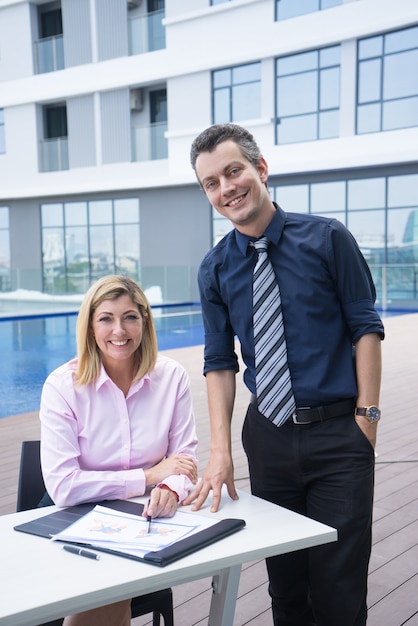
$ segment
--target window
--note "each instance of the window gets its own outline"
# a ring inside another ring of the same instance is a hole
[[[343,0],[276,0],[276,20],[282,20],[313,12],[330,8],[341,4]]]
[[[271,187],[272,197],[287,212],[311,213],[337,219],[348,227],[356,239],[371,269],[377,289],[378,299],[382,302],[384,280],[387,300],[394,306],[401,306],[407,301],[415,302],[417,298],[418,254],[418,174],[409,174],[355,178],[318,182],[304,182]],[[385,263],[386,274],[383,278],[382,268]]]
[[[9,291],[11,287],[10,252],[10,236],[9,213],[9,208],[4,206],[0,206],[0,292]]]
[[[131,125],[132,161],[141,161],[161,159],[166,159],[168,156],[168,142],[166,135],[168,124],[167,92],[166,87],[147,92],[144,88],[131,90]],[[144,115],[143,111],[145,99],[149,104]],[[144,123],[149,114],[149,123],[145,124]]]
[[[167,131],[167,94],[166,89],[160,89],[155,91],[150,92],[150,111],[151,133],[151,151],[150,158],[153,159],[167,158],[168,152],[167,140],[164,133]]]
[[[126,275],[139,281],[140,267],[139,234],[139,200],[134,198],[100,200],[87,202],[86,201],[41,205],[43,269],[44,292],[49,293],[84,293],[93,281],[104,275],[114,273]]]
[[[339,133],[340,51],[340,45],[280,58],[276,60],[276,74],[277,78],[276,95],[276,144],[284,144],[337,137]]]
[[[166,48],[166,42],[165,26],[163,23],[165,16],[165,0],[148,0],[146,7],[147,13],[140,15],[135,13],[129,16],[128,26],[129,54],[134,55]],[[135,2],[132,8],[136,8],[141,3]]]
[[[5,143],[5,132],[4,113],[4,109],[0,109],[0,154],[4,153],[6,152]]]
[[[62,14],[60,6],[54,6],[50,3],[38,8],[38,16],[39,40],[35,42],[37,69],[37,73],[44,73],[64,69],[63,29],[62,22]]]
[[[219,123],[234,122],[252,119],[259,118],[261,113],[261,66],[260,62],[214,71],[212,75],[213,95],[213,123]]]
[[[42,152],[42,158],[41,171],[55,171],[69,169],[68,154],[68,145],[67,116],[66,103],[43,106],[43,141],[41,142]]]
[[[222,4],[232,0],[210,0],[211,7],[212,6]]]
[[[391,130],[410,127],[418,125],[418,40],[418,26],[411,28],[365,39],[358,41],[358,78],[357,101],[357,134]]]
[[[149,51],[151,51],[165,48],[166,44],[165,35],[165,26],[161,23],[165,16],[165,0],[148,0],[148,31]]]

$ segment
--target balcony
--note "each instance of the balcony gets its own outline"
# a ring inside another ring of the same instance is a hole
[[[68,137],[59,137],[57,138],[41,140],[41,164],[40,171],[47,172],[65,170],[69,169],[68,146]]]
[[[129,55],[135,55],[166,48],[165,32],[165,28],[162,23],[165,16],[165,10],[150,13],[144,16],[130,19],[128,23],[129,49]]]
[[[41,39],[35,42],[36,71],[38,74],[56,71],[64,69],[63,35],[58,35]]]
[[[142,161],[164,159],[168,158],[168,144],[165,135],[167,128],[167,122],[160,122],[141,127],[132,128],[132,161]]]

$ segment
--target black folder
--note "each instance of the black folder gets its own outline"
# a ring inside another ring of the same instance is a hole
[[[97,550],[136,560],[142,561],[159,566],[165,566],[236,532],[245,526],[245,521],[241,519],[229,518],[218,521],[212,526],[196,533],[158,551],[149,552],[142,556],[137,556],[113,549],[99,548],[95,546],[89,546]],[[91,510],[98,504],[119,511],[140,516],[143,509],[142,504],[129,501],[115,500],[83,504],[63,509],[42,517],[15,526],[13,530],[48,538],[64,530],[69,526]]]

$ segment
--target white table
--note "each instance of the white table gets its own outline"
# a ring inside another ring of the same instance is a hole
[[[70,614],[201,578],[213,577],[213,591],[208,626],[232,626],[241,567],[243,563],[337,540],[337,530],[240,491],[239,501],[231,501],[227,495],[223,496],[221,510],[215,514],[209,514],[209,505],[199,513],[222,518],[230,517],[243,518],[247,526],[237,533],[163,568],[104,553],[98,561],[73,555],[63,550],[61,546],[42,538],[14,531],[15,525],[54,511],[53,507],[0,516],[1,559],[0,564],[1,597],[0,606],[0,625],[32,626]]]

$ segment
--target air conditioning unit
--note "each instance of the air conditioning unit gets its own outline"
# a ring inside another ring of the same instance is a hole
[[[137,89],[132,89],[130,92],[130,110],[133,111],[142,111],[143,109],[144,104],[143,99],[143,89],[141,88],[135,88]]]
[[[139,7],[142,1],[143,0],[127,0],[127,2],[128,10],[133,9]]]

